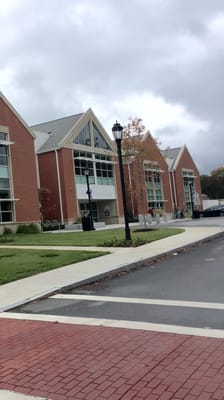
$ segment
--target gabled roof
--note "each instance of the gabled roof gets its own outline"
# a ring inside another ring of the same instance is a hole
[[[52,150],[56,149],[67,134],[71,130],[75,124],[83,115],[83,113],[74,115],[55,120],[34,125],[30,128],[36,133],[37,143],[36,150],[39,152],[43,152]],[[44,134],[47,136],[44,138]]]
[[[176,148],[170,148],[163,150],[161,150],[161,153],[165,159],[168,165],[169,169],[170,170],[171,170],[175,169],[180,156],[183,150],[183,148],[182,147],[178,147]]]
[[[43,123],[34,125],[33,124],[32,128],[36,135],[36,145],[35,143],[36,152],[41,153],[46,152],[53,151],[62,147],[67,147],[71,148],[74,144],[74,139],[79,135],[81,131],[86,125],[91,120],[96,127],[98,127],[100,134],[108,144],[110,148],[110,151],[115,152],[115,146],[111,139],[102,125],[91,109],[90,107],[86,112]],[[88,145],[88,149],[93,151],[95,145],[90,147]],[[77,146],[85,146],[81,144]]]

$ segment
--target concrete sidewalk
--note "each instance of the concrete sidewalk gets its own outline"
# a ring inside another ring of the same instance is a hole
[[[71,325],[63,323],[14,319],[12,314],[3,313],[0,320],[0,400],[30,400],[34,399],[69,400],[83,399],[88,400],[101,399],[120,400],[167,400],[171,399],[200,400],[224,400],[224,350],[223,339],[200,337],[183,334],[126,329],[98,326]],[[131,268],[166,254],[174,253],[185,247],[219,236],[224,230],[219,227],[188,227],[183,233],[136,248],[110,248],[111,254],[37,275],[1,286],[0,295],[0,312],[5,311],[66,287],[83,283],[125,268]],[[83,249],[83,247],[65,247],[64,250]],[[54,250],[59,247],[49,247]],[[103,248],[93,248],[99,250]]]

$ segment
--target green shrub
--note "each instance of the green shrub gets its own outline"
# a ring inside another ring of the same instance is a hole
[[[65,225],[63,224],[61,224],[61,222],[57,220],[44,220],[46,221],[42,221],[41,226],[42,224],[42,231],[49,231],[60,230],[65,228]]]
[[[5,227],[3,233],[3,235],[12,235],[13,233],[13,231],[9,228]]]
[[[137,247],[145,244],[149,242],[143,238],[137,237],[129,241],[124,240],[126,239],[122,239],[112,238],[111,240],[107,241],[106,240],[103,244],[104,247]]]
[[[0,236],[0,243],[4,244],[13,242],[14,240],[12,235],[3,234],[1,235]]]
[[[37,226],[33,223],[32,223],[28,225],[23,224],[18,226],[16,233],[18,234],[22,233],[23,234],[38,233],[40,232]]]

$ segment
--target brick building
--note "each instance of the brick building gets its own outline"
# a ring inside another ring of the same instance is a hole
[[[89,209],[85,171],[88,167],[91,193],[91,205],[93,218],[95,222],[115,223],[123,221],[123,208],[116,146],[107,133],[91,109],[87,112],[36,125],[32,127],[37,139],[36,148],[38,159],[43,220],[59,220],[64,224],[71,224],[76,221]],[[128,212],[130,216],[146,215],[150,210],[161,215],[174,216],[177,209],[191,211],[190,182],[192,186],[192,191],[195,203],[200,200],[200,184],[199,173],[186,147],[161,151],[150,133],[146,132],[144,136],[140,137],[141,149],[137,154],[131,155],[126,154],[123,147],[123,161]]]
[[[15,230],[19,223],[40,223],[40,211],[38,189],[37,177],[36,160],[34,146],[34,137],[33,133],[21,117],[0,91],[0,232],[3,232],[4,228],[8,226]]]
[[[172,206],[173,210],[182,210],[185,212],[192,213],[192,205],[196,209],[202,209],[201,194],[200,175],[198,170],[185,144],[183,147],[172,148],[162,151],[162,154],[166,161],[169,167],[169,174],[170,188],[172,200]]]
[[[36,145],[36,149],[38,160],[42,201],[42,212],[44,220],[59,220],[64,224],[72,224],[84,214],[89,208],[87,188],[87,181],[84,170],[88,169],[89,173],[89,182],[91,193],[91,203],[92,215],[95,222],[115,223],[119,221],[119,216],[123,214],[122,208],[121,193],[117,165],[114,161],[116,157],[116,147],[91,109],[90,108],[87,112],[32,126],[32,128],[37,138]]]
[[[92,214],[95,221],[103,221],[108,224],[123,221],[123,208],[116,145],[111,139],[91,109],[84,113],[78,114],[52,121],[39,124],[29,128],[22,118],[4,96],[0,92],[0,234],[6,226],[17,228],[18,224],[27,223],[40,223],[40,218],[50,220],[59,220],[64,224],[70,224],[79,219],[88,208],[87,181],[84,170],[88,169],[91,194]],[[191,212],[193,195],[194,208],[201,208],[201,193],[199,172],[186,146],[161,151],[148,131],[141,139],[141,151],[137,154],[130,156],[123,154],[123,161],[129,214],[135,216],[147,214],[150,208],[161,214],[174,214],[177,209]],[[39,192],[42,206],[40,211]],[[36,149],[35,157],[34,142]]]
[[[125,171],[126,189],[128,193],[128,207],[130,215],[142,215],[147,214],[149,210],[153,210],[154,213],[167,214],[172,214],[172,205],[169,181],[169,175],[168,166],[155,141],[149,132],[146,132],[144,136],[136,136],[136,141],[139,141],[137,153],[133,156],[124,155],[124,165]]]

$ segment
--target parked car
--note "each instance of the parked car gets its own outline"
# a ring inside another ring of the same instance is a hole
[[[212,206],[202,211],[200,211],[200,216],[203,217],[209,217],[224,216],[224,205],[214,205],[216,206]]]

